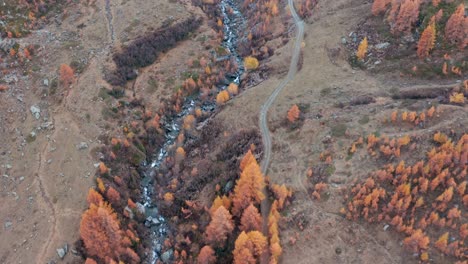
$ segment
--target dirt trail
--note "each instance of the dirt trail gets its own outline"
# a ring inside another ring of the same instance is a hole
[[[304,35],[304,24],[300,17],[297,14],[292,0],[288,0],[288,4],[297,29],[294,48],[292,53],[292,57],[287,76],[278,85],[263,105],[260,112],[259,125],[261,131],[264,149],[264,154],[261,166],[262,173],[266,175],[270,161],[272,148],[272,142],[267,120],[267,115],[268,111],[278,95],[291,79],[293,79],[297,71],[297,66],[299,58],[301,46]],[[261,209],[263,220],[263,233],[268,234],[268,218],[270,205],[268,199],[263,199],[261,205]],[[267,263],[268,258],[264,257],[262,259],[262,263]],[[266,188],[264,188],[263,192],[266,198],[267,194]]]
[[[113,17],[111,8],[110,4],[110,0],[105,0],[105,2],[106,18],[108,23],[109,33],[111,39],[111,43],[114,43],[115,39],[115,33],[113,25]]]
[[[264,151],[265,149],[263,160],[261,165],[262,173],[266,174],[270,162],[272,145],[271,137],[267,121],[267,114],[272,104],[275,100],[278,95],[282,90],[288,83],[289,81],[293,79],[297,71],[297,66],[300,54],[301,44],[303,40],[304,34],[304,24],[303,22],[296,12],[294,5],[292,0],[288,0],[288,5],[289,5],[294,22],[297,28],[297,31],[295,40],[295,44],[289,69],[287,76],[283,80],[275,89],[263,105],[260,112],[260,128],[262,135],[263,139]]]

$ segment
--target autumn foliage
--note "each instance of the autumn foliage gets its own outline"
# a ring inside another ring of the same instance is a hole
[[[445,31],[445,36],[446,40],[458,46],[461,51],[468,45],[468,34],[467,30],[468,24],[468,17],[465,17],[465,7],[463,3],[461,3],[456,10],[450,17],[446,24]]]
[[[94,204],[97,205],[101,204],[103,202],[103,198],[101,194],[98,193],[95,189],[91,188],[90,187],[87,198],[88,205]]]
[[[404,0],[400,1],[392,1],[391,10],[388,19],[390,23],[391,27],[391,31],[395,34],[406,33],[410,33],[412,29],[418,18],[420,9],[421,0]]]
[[[435,44],[436,35],[435,22],[431,22],[423,32],[418,43],[417,55],[422,59],[428,56],[430,51],[432,50]]]
[[[248,207],[252,203],[259,203],[265,198],[262,192],[265,185],[262,174],[260,170],[260,166],[258,164],[255,160],[251,160],[251,162],[245,166],[244,170],[241,173],[240,177],[235,186],[232,200],[233,202],[233,207],[232,211],[234,215],[239,216],[244,209]]]
[[[257,58],[249,56],[245,58],[244,59],[244,67],[248,70],[254,70],[258,68],[259,67],[259,63]]]
[[[384,12],[386,12],[385,11],[387,7],[391,2],[391,0],[374,0],[372,7],[372,14],[376,16]]]
[[[216,98],[216,101],[218,105],[222,105],[230,99],[229,93],[225,90],[224,90],[220,92],[219,92]]]
[[[438,132],[432,137],[437,146],[428,151],[426,160],[417,161],[413,164],[406,164],[403,160],[396,164],[387,164],[381,169],[372,173],[364,182],[356,184],[351,190],[350,196],[346,208],[341,209],[348,219],[356,220],[362,218],[370,223],[386,221],[397,231],[406,235],[403,243],[408,250],[421,254],[421,259],[427,259],[427,251],[432,245],[445,254],[462,259],[466,257],[465,253],[467,249],[463,241],[467,237],[466,224],[461,212],[468,206],[468,196],[466,192],[466,182],[468,158],[468,134],[464,134],[458,141],[452,141],[445,133]],[[373,148],[380,140],[376,137],[368,137],[368,147]],[[450,233],[451,240],[447,241]]]
[[[247,233],[243,231],[236,240],[235,244],[235,248],[233,252],[234,260],[234,264],[255,264],[260,257],[267,249],[268,244],[267,239],[261,232],[257,231],[251,231]]]
[[[261,230],[262,220],[262,218],[257,208],[252,204],[250,204],[244,211],[242,214],[241,220],[241,224],[240,228],[242,231],[246,231],[246,232],[254,230]]]
[[[299,119],[300,115],[300,111],[297,105],[295,103],[289,110],[287,116],[288,121],[291,123],[293,123]]]
[[[216,258],[214,250],[209,246],[204,246],[201,250],[198,256],[197,261],[200,264],[212,264],[216,263]]]
[[[366,36],[360,43],[358,47],[358,49],[356,53],[356,57],[360,60],[363,60],[365,57],[367,53],[368,45],[368,41]]]
[[[66,64],[62,64],[61,63],[59,72],[60,78],[61,83],[66,87],[70,86],[73,83],[74,79],[74,72],[72,68]]]
[[[212,219],[210,223],[206,229],[206,241],[211,244],[224,244],[229,234],[233,231],[234,227],[231,214],[224,206],[220,206],[213,214]]]
[[[80,235],[84,243],[88,255],[107,262],[113,261],[117,261],[121,259],[125,259],[131,263],[139,263],[140,260],[138,256],[130,247],[131,241],[120,228],[120,224],[115,213],[109,204],[105,203],[101,203],[98,205],[91,203],[89,209],[83,213],[82,219],[80,225]]]

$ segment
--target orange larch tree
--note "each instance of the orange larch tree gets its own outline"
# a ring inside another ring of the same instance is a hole
[[[266,238],[261,232],[257,231],[252,231],[247,233],[243,231],[238,237],[235,243],[235,248],[233,252],[234,260],[234,264],[243,264],[256,263],[256,259],[259,259],[262,254],[266,251],[268,243]]]
[[[458,46],[461,51],[468,45],[468,34],[467,30],[468,26],[468,17],[465,17],[465,7],[463,3],[457,7],[455,12],[451,15],[446,24],[445,31],[445,36],[446,40]]]
[[[235,216],[240,216],[242,211],[252,203],[258,203],[265,198],[262,191],[265,185],[262,173],[258,164],[255,160],[252,160],[244,169],[241,173],[240,177],[237,181],[232,197],[233,207],[232,211]]]
[[[435,24],[436,23],[432,22],[426,28],[423,32],[420,38],[418,43],[417,54],[420,59],[424,59],[428,56],[430,51],[434,48],[436,37],[436,31]]]
[[[299,120],[300,115],[300,111],[297,105],[295,103],[289,110],[287,114],[287,118],[290,123],[294,123],[298,118]]]
[[[391,2],[391,0],[374,0],[372,7],[372,14],[376,16],[384,12],[386,12],[385,11],[387,7]]]
[[[247,165],[251,163],[252,162],[256,162],[256,160],[250,149],[247,153],[242,159],[240,163],[240,167],[241,171],[243,171]]]
[[[211,216],[213,217],[214,214],[219,207],[223,206],[228,210],[230,209],[231,203],[230,199],[227,196],[223,195],[222,197],[218,196],[215,199],[210,209],[209,210]]]
[[[212,264],[216,263],[216,258],[214,250],[209,246],[204,246],[201,250],[197,258],[197,262],[200,264]]]
[[[206,229],[206,241],[213,245],[224,245],[225,242],[229,234],[233,231],[234,227],[232,217],[228,210],[224,206],[220,206],[214,213],[211,221]]]
[[[392,31],[394,34],[403,33],[409,33],[418,19],[419,15],[419,11],[421,0],[403,0],[400,5],[398,15],[396,15],[395,19],[392,24]]]
[[[97,192],[94,188],[90,188],[88,194],[87,199],[88,205],[94,204],[97,205],[101,204],[103,202],[103,198],[102,195]]]
[[[106,194],[107,199],[114,205],[118,204],[120,202],[121,198],[119,192],[112,187],[109,187]]]
[[[97,263],[94,259],[90,258],[87,258],[85,262],[85,264],[97,264]]]
[[[72,68],[66,64],[61,64],[59,72],[61,84],[67,87],[71,85],[73,83],[74,79],[74,72]]]
[[[240,230],[248,232],[248,231],[252,231],[257,230],[257,231],[261,230],[262,222],[262,218],[257,208],[252,204],[250,204],[244,211],[242,214]]]
[[[403,242],[406,247],[407,247],[414,252],[418,252],[421,249],[427,249],[429,245],[430,239],[425,235],[421,229],[416,229],[410,237],[405,238]]]
[[[83,213],[80,225],[80,235],[84,243],[88,255],[94,257],[104,260],[110,259],[117,260],[124,256],[130,259],[130,263],[138,263],[139,259],[135,252],[129,248],[130,241],[124,237],[117,216],[108,203],[102,203],[99,205],[91,204],[89,209]]]
[[[220,92],[219,92],[216,98],[216,101],[218,105],[221,105],[228,101],[230,97],[228,91],[224,90]]]

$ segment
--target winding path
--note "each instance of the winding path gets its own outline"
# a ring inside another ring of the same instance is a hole
[[[301,46],[303,40],[304,34],[304,24],[303,22],[296,12],[293,1],[292,0],[288,0],[288,4],[297,29],[293,53],[287,76],[283,80],[275,89],[263,105],[260,112],[259,124],[263,140],[264,150],[264,155],[263,160],[261,165],[262,173],[265,175],[268,169],[271,157],[272,143],[270,132],[268,126],[267,119],[267,115],[270,108],[272,104],[275,100],[284,87],[293,79],[297,71],[297,66],[299,58]]]

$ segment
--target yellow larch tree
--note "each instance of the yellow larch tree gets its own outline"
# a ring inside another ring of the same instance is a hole
[[[360,43],[357,50],[356,55],[359,60],[363,60],[365,57],[367,53],[368,47],[368,41],[366,36]]]

